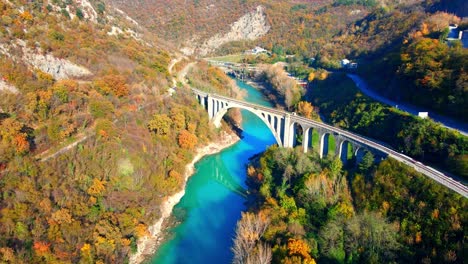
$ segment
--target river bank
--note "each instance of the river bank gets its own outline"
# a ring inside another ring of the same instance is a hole
[[[285,107],[282,102],[285,99],[281,99],[277,92],[273,89],[266,83],[265,82],[257,81],[251,78],[246,78],[245,83],[253,87],[261,93],[264,98],[265,99],[272,104],[278,109],[285,110]]]
[[[164,238],[162,234],[163,228],[163,222],[170,217],[174,206],[178,203],[184,195],[188,178],[193,175],[195,171],[195,167],[194,165],[204,157],[210,155],[215,154],[233,145],[241,139],[234,133],[222,131],[219,139],[203,147],[198,148],[192,161],[186,165],[184,176],[184,188],[178,192],[168,197],[161,205],[161,218],[156,221],[153,225],[149,227],[150,236],[144,237],[138,241],[138,249],[135,254],[131,255],[129,263],[134,264],[141,263],[150,255],[154,254],[160,243]]]
[[[231,249],[233,244],[232,238],[235,233],[236,225],[241,216],[241,212],[245,210],[246,195],[245,182],[247,176],[245,167],[248,162],[248,158],[265,150],[269,146],[276,142],[273,135],[263,121],[256,115],[247,111],[242,111],[242,139],[232,146],[218,153],[204,158],[195,164],[196,171],[187,182],[184,195],[174,208],[170,219],[174,218],[176,225],[164,227],[165,239],[158,247],[155,254],[147,263],[162,264],[171,264],[188,263],[197,264],[214,263],[227,264],[232,262],[233,254]],[[260,92],[251,86],[241,81],[236,80],[238,87],[247,92],[246,101],[265,106],[271,106]]]

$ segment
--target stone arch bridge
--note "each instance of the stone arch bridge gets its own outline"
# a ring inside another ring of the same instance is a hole
[[[192,89],[198,101],[208,113],[210,119],[216,127],[220,127],[222,119],[229,109],[234,108],[244,109],[254,114],[262,120],[270,130],[274,136],[279,146],[284,147],[295,147],[297,144],[297,136],[302,130],[302,147],[304,152],[310,151],[312,144],[312,132],[315,131],[318,136],[319,145],[317,150],[321,158],[328,154],[328,137],[333,136],[335,140],[335,154],[342,158],[348,154],[348,146],[352,147],[354,157],[362,150],[369,151],[373,153],[375,157],[383,158],[389,156],[412,167],[418,171],[441,184],[462,195],[468,198],[468,187],[462,183],[438,171],[394,150],[380,142],[322,123],[299,116],[293,113],[254,104],[219,95],[207,93],[196,89]]]

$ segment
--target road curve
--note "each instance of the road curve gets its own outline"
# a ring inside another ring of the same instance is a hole
[[[323,128],[344,136],[355,141],[387,154],[389,156],[412,167],[417,171],[432,179],[446,187],[458,193],[468,199],[468,187],[462,183],[456,180],[429,166],[427,166],[405,155],[394,150],[387,146],[385,146],[372,139],[361,136],[339,128],[302,117],[289,112],[250,103],[215,94],[211,94],[192,88],[195,93],[200,94],[208,95],[211,97],[223,100],[227,102],[233,102],[250,108],[259,109],[270,112],[270,113],[280,115],[290,115],[291,121],[300,122],[304,124],[310,124],[311,126]]]
[[[465,136],[468,136],[468,124],[448,117],[437,114],[430,110],[419,107],[402,102],[396,102],[389,99],[380,95],[373,89],[368,85],[368,83],[359,76],[355,74],[346,74],[356,85],[358,89],[366,95],[382,103],[392,106],[409,113],[417,116],[419,112],[429,112],[429,117],[433,120],[440,123],[445,127],[451,129],[456,130]]]

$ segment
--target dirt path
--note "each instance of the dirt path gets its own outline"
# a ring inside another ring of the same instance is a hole
[[[173,72],[173,68],[174,66],[185,58],[184,56],[180,56],[171,60],[168,66],[168,71],[172,76]],[[177,84],[177,82],[176,78],[172,78],[172,85],[174,88]]]
[[[45,151],[37,155],[36,154],[36,158],[40,159],[41,162],[44,162],[50,159],[54,158],[59,155],[75,147],[79,144],[83,142],[94,135],[94,133],[93,133],[89,135],[83,135],[85,136],[81,137],[75,141],[66,146],[63,147],[52,154],[46,156],[42,158],[39,157],[44,155],[49,151],[47,150]]]
[[[189,71],[196,63],[197,62],[191,62],[185,66],[178,74],[177,76],[177,80],[183,84],[183,85],[187,85],[187,81],[186,76]]]

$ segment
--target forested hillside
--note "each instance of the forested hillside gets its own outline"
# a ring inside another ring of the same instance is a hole
[[[445,42],[449,23],[462,23],[461,28],[465,28],[460,18],[454,15],[463,16],[466,8],[460,1],[437,0],[433,1],[381,1],[377,0],[359,1],[342,0],[316,1],[255,1],[251,0],[233,1],[143,1],[133,2],[114,0],[115,4],[146,26],[178,48],[194,48],[216,34],[227,32],[235,21],[261,4],[264,8],[270,29],[267,34],[255,40],[237,40],[222,45],[215,53],[224,54],[242,52],[257,45],[261,46],[272,52],[274,57],[283,58],[286,54],[293,55],[304,63],[335,70],[341,67],[340,60],[348,58],[359,62],[358,72],[365,76],[384,95],[432,109],[437,112],[466,121],[466,93],[467,51],[456,44],[448,46]]]
[[[369,79],[373,86],[381,93],[397,100],[407,101],[413,104],[422,106],[440,113],[466,121],[467,111],[465,106],[468,99],[467,86],[468,50],[462,47],[461,42],[457,41],[449,44],[445,41],[448,34],[448,24],[453,23],[461,23],[461,29],[467,25],[458,17],[445,13],[438,13],[432,14],[412,11],[409,17],[406,13],[375,14],[380,19],[375,22],[371,22],[369,17],[361,23],[368,25],[374,24],[378,28],[386,28],[394,26],[406,29],[400,35],[395,37],[392,45],[379,46],[371,52],[358,51],[354,56],[362,58],[360,67],[357,71]],[[406,23],[396,22],[406,19],[413,15],[415,20]],[[371,40],[375,37],[367,32],[362,34]],[[396,31],[390,28],[391,33]]]
[[[193,39],[195,40],[206,39],[223,30],[228,30],[227,26],[249,11],[254,6],[245,1],[237,0],[233,1],[227,0],[217,1],[203,0],[199,1],[145,0],[134,1],[114,0],[110,0],[115,6],[126,12],[131,16],[164,39],[178,45],[182,44],[186,41]]]
[[[0,184],[0,263],[127,263],[130,255],[137,251],[137,240],[148,235],[148,229],[160,216],[159,206],[166,197],[180,190],[184,182],[185,165],[191,161],[196,147],[217,138],[217,132],[210,127],[206,115],[187,90],[180,88],[172,97],[167,91],[173,80],[168,68],[174,52],[161,47],[160,42],[124,14],[99,1],[18,1],[0,2]],[[205,81],[210,84],[213,80],[207,77]]]

